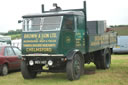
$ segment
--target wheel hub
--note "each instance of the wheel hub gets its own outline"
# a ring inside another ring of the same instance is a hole
[[[74,63],[74,70],[76,75],[79,74],[80,70],[80,63],[77,59]]]
[[[5,65],[3,68],[3,75],[7,75],[8,71],[7,67]]]

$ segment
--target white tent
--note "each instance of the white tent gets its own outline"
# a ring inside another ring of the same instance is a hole
[[[117,41],[118,39],[117,46],[118,47],[113,48],[113,52],[116,53],[128,53],[128,36],[118,36]]]
[[[21,48],[21,39],[16,39],[11,41],[12,46],[15,46],[19,48],[20,50]]]

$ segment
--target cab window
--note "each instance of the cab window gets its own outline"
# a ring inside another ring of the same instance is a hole
[[[74,17],[72,16],[64,16],[63,23],[63,28],[62,26],[63,30],[73,30],[74,28]]]

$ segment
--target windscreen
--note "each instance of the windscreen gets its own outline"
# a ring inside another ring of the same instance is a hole
[[[23,31],[34,31],[45,30],[49,31],[54,30],[60,30],[61,26],[62,18],[64,17],[60,16],[53,16],[51,17],[43,17],[29,18],[24,18],[23,27]]]

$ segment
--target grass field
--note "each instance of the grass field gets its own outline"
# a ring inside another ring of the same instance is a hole
[[[123,35],[121,36],[125,35],[128,35],[128,27],[114,27],[114,32],[115,30],[118,34],[119,35]]]
[[[85,70],[86,68],[85,75],[81,76],[82,77],[78,80],[74,81],[70,81],[66,79],[66,74],[64,73],[46,73],[38,74],[37,78],[36,79],[28,80],[24,80],[20,72],[10,73],[9,75],[5,76],[0,76],[0,85],[128,85],[128,55],[112,55],[112,57],[111,68],[107,70],[96,70],[95,65],[91,63],[92,64],[86,65],[85,63]]]

